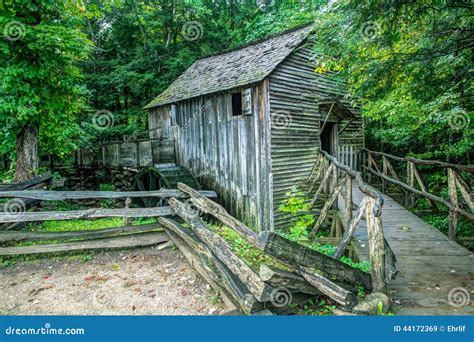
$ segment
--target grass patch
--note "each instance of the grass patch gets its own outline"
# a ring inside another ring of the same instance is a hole
[[[220,226],[212,224],[208,224],[208,227],[224,239],[230,247],[233,252],[240,258],[251,268],[258,272],[259,268],[263,264],[269,265],[288,270],[287,266],[281,263],[274,258],[263,253],[263,252],[252,245],[245,240],[232,229],[226,226]]]

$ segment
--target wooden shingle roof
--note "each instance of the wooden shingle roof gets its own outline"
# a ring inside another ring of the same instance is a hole
[[[193,64],[162,93],[144,108],[151,108],[184,100],[195,97],[227,90],[261,81],[271,73],[306,37],[311,30],[312,26],[300,28],[236,50],[213,56],[200,59]]]

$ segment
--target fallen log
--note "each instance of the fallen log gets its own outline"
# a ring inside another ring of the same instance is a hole
[[[257,233],[253,231],[241,222],[229,214],[226,209],[221,206],[215,202],[207,198],[202,195],[196,190],[182,183],[178,183],[178,189],[185,193],[189,195],[192,203],[200,210],[208,214],[212,215],[218,219],[223,223],[229,227],[233,229],[244,239],[251,244],[255,244],[257,237]]]
[[[321,292],[341,305],[346,309],[350,309],[358,304],[358,299],[356,295],[349,291],[341,287],[325,277],[313,271],[311,268],[300,266],[297,271],[302,277]]]
[[[329,256],[293,241],[287,239],[275,233],[266,231],[259,234],[257,245],[263,252],[280,260],[288,264],[293,267],[301,265],[316,268],[338,278],[342,281],[355,285],[360,285],[369,290],[372,288],[371,278],[370,274],[354,268],[344,263]]]
[[[13,191],[0,191],[0,198],[27,198],[41,200],[71,200],[107,198],[115,199],[122,198],[131,198],[154,197],[167,198],[171,197],[180,198],[187,197],[180,191],[173,189],[160,189],[162,190],[150,191],[70,191],[37,190]],[[214,198],[218,195],[213,191],[203,191],[196,191],[199,196]]]
[[[14,231],[0,232],[0,242],[17,241],[45,241],[52,240],[83,239],[90,239],[95,238],[116,236],[125,233],[140,233],[147,232],[159,229],[162,229],[161,225],[155,223],[152,224],[129,226],[109,228],[90,230],[71,231],[51,232],[39,231],[41,232],[27,231]]]
[[[208,246],[213,253],[246,285],[251,293],[261,302],[270,300],[273,288],[269,285],[262,282],[258,276],[243,260],[236,256],[223,238],[211,231],[195,213],[187,210],[184,204],[174,198],[170,198],[168,202],[172,209],[184,220],[189,223],[194,233],[204,244]]]
[[[159,221],[164,226],[168,233],[172,233],[172,236],[176,236],[190,247],[189,256],[194,255],[191,259],[195,261],[199,261],[199,269],[195,268],[199,273],[203,272],[207,275],[203,278],[212,277],[214,282],[225,289],[234,302],[244,313],[249,314],[263,307],[263,303],[258,302],[255,297],[251,294],[246,286],[235,276],[231,272],[214,254],[210,249],[195,236],[193,232],[173,220],[160,217]],[[188,260],[194,267],[195,264]]]
[[[165,232],[152,232],[150,233],[134,234],[130,235],[96,239],[83,241],[78,241],[63,243],[27,246],[11,247],[6,247],[0,248],[0,256],[16,255],[37,254],[59,252],[84,251],[86,250],[103,249],[130,248],[150,246],[165,242],[169,240]]]
[[[84,210],[59,211],[41,212],[24,212],[16,213],[0,212],[0,223],[9,222],[17,222],[40,221],[57,220],[86,219],[112,217],[129,217],[133,218],[144,217],[171,216],[173,212],[170,207],[157,207],[153,208],[108,209],[102,209],[96,208]]]
[[[294,273],[271,266],[267,265],[262,265],[259,271],[259,275],[261,280],[269,284],[275,288],[285,288],[293,292],[299,292],[308,294],[313,295],[319,295],[322,293],[310,284],[302,277]]]

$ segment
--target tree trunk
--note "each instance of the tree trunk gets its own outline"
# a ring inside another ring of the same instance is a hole
[[[23,126],[20,133],[17,137],[16,146],[16,168],[14,180],[16,182],[24,181],[35,176],[35,173],[38,168],[38,135],[39,131],[37,123],[28,123]]]

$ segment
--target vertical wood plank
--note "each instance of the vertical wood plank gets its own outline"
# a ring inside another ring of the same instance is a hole
[[[387,289],[385,281],[385,248],[382,223],[380,217],[376,217],[374,214],[375,199],[371,197],[366,197],[366,220],[368,235],[369,250],[371,267],[371,275],[373,290],[374,291],[386,293]]]
[[[456,182],[456,175],[454,170],[448,167],[448,188],[450,201],[454,206],[458,207],[458,202]],[[457,214],[454,210],[450,210],[449,215],[449,225],[448,236],[450,240],[455,240],[457,233]]]

